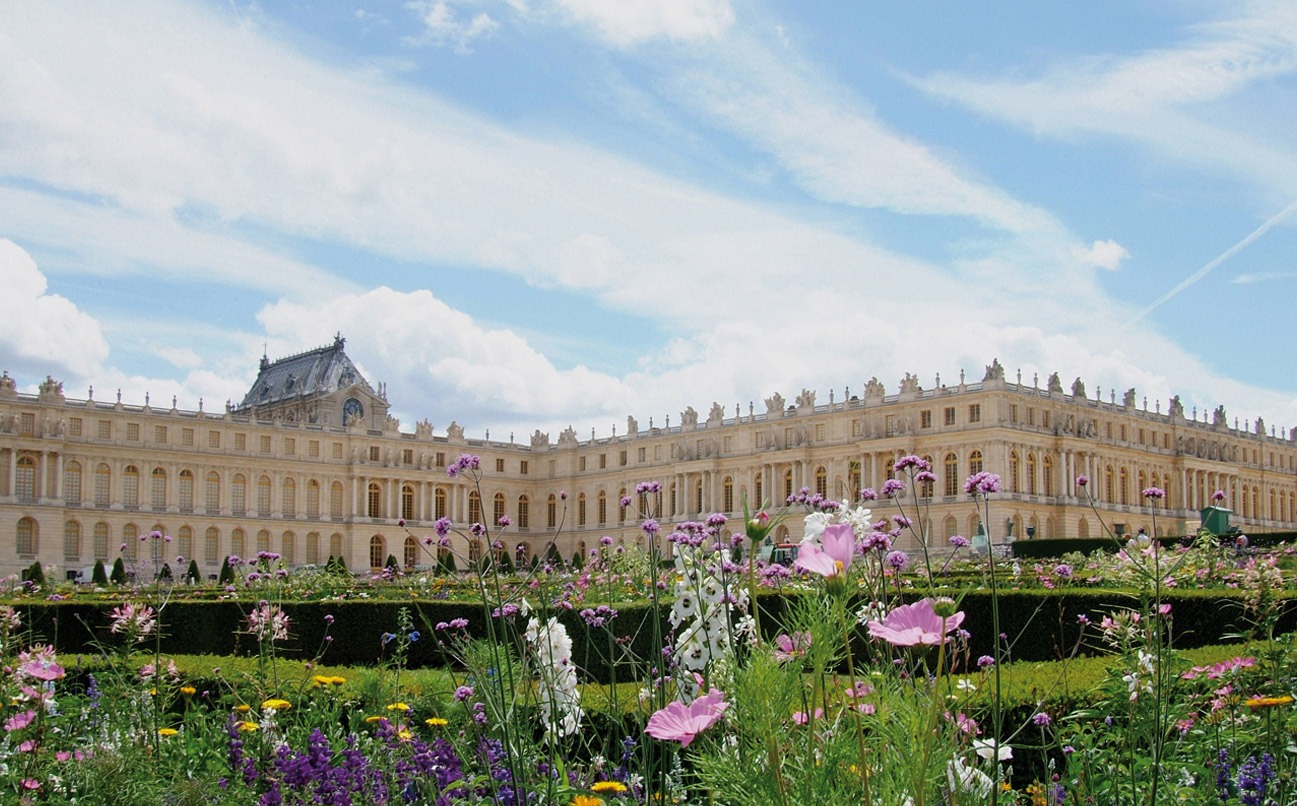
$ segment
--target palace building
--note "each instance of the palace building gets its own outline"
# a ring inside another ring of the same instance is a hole
[[[257,379],[240,402],[216,413],[128,403],[66,397],[60,383],[48,377],[35,395],[22,394],[6,371],[0,378],[0,574],[14,574],[38,561],[59,576],[120,556],[141,561],[141,536],[156,530],[172,536],[168,561],[195,559],[204,575],[216,575],[225,556],[277,551],[287,565],[321,564],[338,555],[355,571],[382,566],[389,554],[409,568],[434,562],[420,543],[438,517],[449,517],[465,534],[469,523],[497,524],[507,516],[500,550],[525,561],[554,541],[565,559],[594,547],[602,535],[642,546],[641,513],[654,507],[665,524],[718,512],[741,520],[743,501],[780,503],[803,487],[840,500],[883,485],[898,457],[914,453],[930,460],[939,480],[902,501],[912,518],[919,503],[933,542],[986,530],[995,541],[1103,535],[1104,527],[1181,535],[1222,490],[1234,524],[1250,532],[1297,530],[1297,434],[1227,424],[1224,409],[1187,417],[1177,398],[1162,412],[1137,403],[1134,390],[1089,398],[1079,378],[1066,391],[1055,374],[1042,385],[1008,380],[996,361],[979,381],[924,389],[908,374],[893,394],[874,378],[857,394],[821,401],[809,390],[789,402],[777,394],[745,413],[713,404],[705,418],[689,407],[675,424],[643,428],[630,416],[625,433],[581,441],[570,427],[554,439],[537,430],[525,444],[468,438],[455,421],[438,434],[426,419],[407,434],[390,414],[385,389],[372,387],[346,355],[340,336],[330,345],[261,365]],[[982,525],[962,488],[966,477],[982,469],[1002,476],[1002,492],[991,497],[991,523]],[[464,452],[481,457],[481,490],[446,470]],[[457,535],[455,549],[466,560],[482,556],[483,543]],[[794,517],[781,526],[780,540],[800,538],[801,520]],[[1149,486],[1168,492],[1152,510],[1140,493]],[[661,494],[636,494],[639,481],[660,481]],[[878,502],[875,513],[896,513],[893,502]],[[1089,477],[1088,495],[1075,484],[1080,474]]]

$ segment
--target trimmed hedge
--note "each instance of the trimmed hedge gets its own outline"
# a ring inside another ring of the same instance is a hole
[[[480,604],[411,599],[407,602],[359,600],[287,603],[283,607],[290,619],[290,640],[277,644],[277,653],[288,659],[311,660],[323,651],[322,662],[333,665],[368,665],[386,660],[382,634],[398,629],[398,611],[404,606],[414,611],[414,627],[423,637],[409,647],[407,662],[411,668],[445,665],[449,659],[437,643],[436,623],[467,618],[472,637],[486,637],[486,613]],[[1095,620],[1117,608],[1138,608],[1138,597],[1127,590],[1062,589],[1050,591],[1009,591],[999,594],[1000,629],[1008,638],[1012,661],[1049,661],[1070,655],[1081,631],[1077,616],[1083,614]],[[245,631],[247,615],[257,604],[251,601],[172,601],[163,611],[161,651],[172,654],[251,655],[257,652],[256,644]],[[101,645],[116,645],[118,639],[109,633],[111,602],[15,602],[35,640],[51,642],[60,653],[92,653]],[[1241,596],[1228,591],[1168,591],[1164,600],[1172,605],[1174,645],[1183,648],[1239,641],[1247,631]],[[607,630],[589,630],[576,612],[562,611],[557,615],[572,637],[575,659],[589,679],[604,682],[614,679]],[[648,604],[620,605],[611,633],[627,645],[611,648],[616,657],[657,658],[661,647],[653,645],[653,611]],[[991,599],[987,591],[974,591],[963,597],[964,628],[971,634],[969,660],[992,654]],[[763,632],[775,636],[795,594],[767,593],[760,596]],[[1285,633],[1297,629],[1297,599],[1284,599],[1277,628]],[[660,635],[669,635],[667,604],[656,612]],[[616,670],[617,678],[625,680],[633,671],[623,664]],[[867,652],[862,634],[858,650]]]

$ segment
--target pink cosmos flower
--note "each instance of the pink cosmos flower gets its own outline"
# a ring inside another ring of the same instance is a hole
[[[29,709],[24,712],[16,715],[6,720],[3,727],[6,732],[11,732],[25,728],[35,720],[36,713]]]
[[[803,545],[794,564],[798,568],[828,577],[838,576],[850,567],[855,551],[855,538],[851,524],[833,524],[825,527],[822,536],[823,549],[812,544]]]
[[[781,634],[775,638],[776,651],[775,656],[776,661],[782,663],[800,657],[805,654],[811,644],[812,637],[810,632],[795,632],[791,634]]]
[[[724,699],[724,693],[712,688],[707,694],[696,699],[687,706],[677,701],[671,703],[651,715],[646,726],[646,732],[653,737],[666,741],[679,741],[682,748],[686,748],[700,733],[715,724],[721,718],[728,706]]]
[[[926,598],[912,604],[899,606],[886,615],[882,621],[873,620],[868,623],[870,637],[883,639],[896,646],[935,645],[944,643],[948,638],[947,633],[959,627],[965,616],[961,610],[943,619],[934,612],[934,601],[930,598]]]

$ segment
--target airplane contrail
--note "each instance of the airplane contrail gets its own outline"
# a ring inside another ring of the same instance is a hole
[[[1202,267],[1176,286],[1168,291],[1137,314],[1132,321],[1137,322],[1157,308],[1203,278],[1221,264],[1257,240],[1297,208],[1297,199],[1294,202],[1266,221],[1250,234]]]

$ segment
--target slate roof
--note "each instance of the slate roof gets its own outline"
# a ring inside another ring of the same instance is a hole
[[[262,359],[259,375],[243,399],[233,410],[239,413],[249,411],[253,406],[264,407],[282,403],[302,401],[326,395],[357,383],[373,394],[373,389],[344,352],[345,340],[339,333],[332,344],[270,362],[267,357]]]

